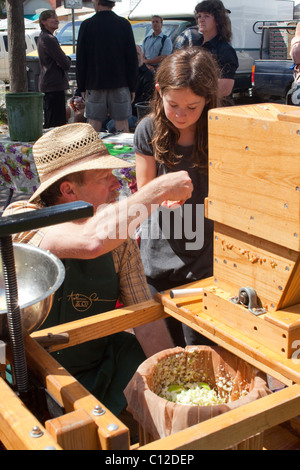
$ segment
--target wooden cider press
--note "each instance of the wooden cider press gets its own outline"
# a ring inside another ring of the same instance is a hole
[[[269,103],[263,104],[218,108],[209,112],[209,193],[205,203],[205,216],[214,221],[214,244],[213,277],[192,283],[186,288],[171,290],[169,294],[157,296],[167,312],[179,319],[187,319],[191,327],[203,328],[214,341],[216,324],[224,331],[236,332],[236,337],[252,339],[252,346],[261,345],[289,360],[295,354],[300,355],[300,120],[300,108]]]
[[[209,117],[209,194],[205,205],[206,217],[214,221],[214,263],[213,286],[204,290],[203,303],[204,311],[210,316],[217,319],[288,359],[299,348],[300,340],[300,108],[277,104],[258,104],[239,107],[222,108],[211,111]]]

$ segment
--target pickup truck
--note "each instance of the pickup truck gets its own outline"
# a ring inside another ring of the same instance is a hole
[[[252,76],[252,96],[257,99],[260,99],[264,101],[277,100],[285,103],[287,93],[290,89],[293,81],[293,64],[292,60],[283,60],[262,59],[254,61]]]
[[[293,62],[289,57],[289,49],[290,41],[294,34],[295,28],[297,21],[292,20],[286,24],[279,23],[271,25],[267,25],[263,24],[260,28],[262,31],[262,42],[260,55],[260,59],[256,59],[253,64],[251,81],[252,83],[252,94],[253,98],[265,101],[277,101],[285,103],[287,93],[290,89],[293,81]],[[264,39],[264,31],[274,32],[269,36],[268,49],[263,49]],[[268,56],[266,59],[262,57],[264,54]],[[276,29],[278,32],[278,36],[275,35]]]

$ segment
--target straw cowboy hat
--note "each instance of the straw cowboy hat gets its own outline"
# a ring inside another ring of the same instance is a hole
[[[85,170],[102,169],[119,169],[132,166],[131,164],[111,155],[97,133],[90,124],[82,123],[73,123],[51,129],[39,138],[33,146],[33,154],[36,167],[41,184],[37,190],[28,201],[31,202],[36,201],[42,193],[54,183],[63,177],[73,173]]]

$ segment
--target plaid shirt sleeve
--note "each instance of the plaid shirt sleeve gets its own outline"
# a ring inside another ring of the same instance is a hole
[[[116,271],[119,277],[120,287],[120,301],[126,306],[146,301],[152,298],[145,278],[144,271],[139,249],[136,240],[129,239],[112,252]]]
[[[12,235],[13,242],[20,243],[28,243],[38,247],[40,244],[47,231],[51,227],[44,227],[33,230],[23,232]],[[14,215],[39,209],[39,206],[32,204],[27,201],[18,201],[9,205],[5,210],[3,214],[3,217],[11,215]]]
[[[201,34],[200,36],[199,30],[197,26],[192,26],[183,31],[178,37],[175,42],[174,49],[174,51],[186,47],[190,47],[198,44],[199,41],[202,36]]]
[[[152,298],[145,278],[144,271],[139,249],[136,240],[128,239],[119,247],[112,251],[113,259],[117,275],[118,275],[120,284],[120,296],[119,300],[126,306],[146,301]],[[38,229],[20,233],[13,235],[13,241],[20,243],[29,243],[35,246],[39,246],[46,232],[51,227],[45,227]],[[10,204],[2,216],[13,215],[39,209],[39,206],[31,204],[26,201],[20,201]]]

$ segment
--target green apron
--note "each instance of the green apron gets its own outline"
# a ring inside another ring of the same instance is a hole
[[[125,332],[121,332],[116,334],[84,343],[52,353],[53,357],[109,409],[117,416],[127,404],[123,391],[139,365],[145,360],[145,356],[139,344],[134,335]],[[114,266],[112,254],[109,253],[98,258],[91,260],[68,259],[64,261],[66,272],[65,280],[60,289],[56,292],[52,309],[42,328],[48,328],[52,326],[84,318],[111,310],[115,308],[119,292],[119,281]]]

